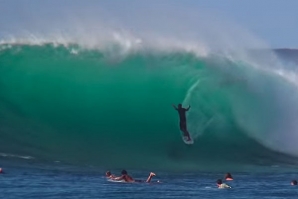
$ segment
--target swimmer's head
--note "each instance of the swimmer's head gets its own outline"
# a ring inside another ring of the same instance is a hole
[[[121,174],[123,175],[127,175],[127,171],[126,170],[122,170]]]
[[[291,183],[291,185],[297,185],[297,180],[292,180]]]
[[[226,173],[225,178],[227,180],[233,180],[233,178],[231,174],[230,173]]]
[[[107,171],[106,174],[106,176],[111,176],[111,172],[109,171]]]
[[[218,179],[217,182],[217,184],[220,184],[218,185],[222,184],[222,180],[220,179]]]
[[[182,106],[182,104],[178,104],[178,108],[181,108]]]

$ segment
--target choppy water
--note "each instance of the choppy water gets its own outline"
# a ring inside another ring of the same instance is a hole
[[[1,187],[0,198],[11,199],[29,198],[36,199],[42,198],[51,199],[70,199],[78,198],[93,199],[98,198],[102,199],[119,198],[125,199],[138,198],[148,199],[159,198],[187,199],[196,198],[233,198],[237,199],[242,198],[297,198],[298,194],[298,187],[290,185],[291,180],[297,179],[298,175],[294,171],[280,172],[278,167],[262,168],[268,170],[261,172],[250,171],[242,172],[231,172],[235,180],[226,182],[233,188],[228,190],[218,189],[216,185],[216,180],[224,177],[224,172],[194,172],[184,173],[162,172],[156,171],[157,176],[154,177],[152,181],[160,180],[162,182],[149,184],[145,183],[117,183],[107,181],[104,175],[105,170],[97,170],[94,168],[80,168],[57,165],[49,167],[48,165],[37,164],[34,166],[10,166],[6,165],[5,170],[5,174],[0,175]],[[128,173],[136,179],[146,179],[149,171],[132,170]],[[115,174],[120,173],[120,170],[112,170]]]

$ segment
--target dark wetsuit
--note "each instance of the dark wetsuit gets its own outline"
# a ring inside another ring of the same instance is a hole
[[[189,133],[187,130],[186,115],[186,110],[187,112],[190,108],[190,106],[187,108],[182,108],[182,105],[180,104],[179,103],[178,108],[174,105],[173,106],[178,112],[179,113],[180,123],[180,129],[184,134],[184,136],[188,137],[188,140],[191,140]]]
[[[177,110],[179,114],[180,120],[180,129],[183,131],[187,131],[186,120],[186,113],[187,109],[183,108],[178,108]]]

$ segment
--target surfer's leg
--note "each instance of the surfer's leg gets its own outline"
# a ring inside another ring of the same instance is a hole
[[[148,183],[151,181],[152,177],[156,175],[155,173],[151,172],[150,173],[146,181]]]
[[[191,139],[188,131],[186,134],[185,132],[185,137],[187,137],[187,141],[190,141]]]
[[[191,140],[190,135],[187,129],[187,125],[185,120],[183,123],[183,127],[184,131],[183,130],[184,134],[184,136],[185,136],[189,139],[186,141],[190,141]]]
[[[181,131],[184,133],[184,137],[187,137],[187,141],[190,141],[191,140],[189,132],[187,130],[183,130],[185,131]]]
[[[183,132],[187,132],[186,122],[184,121],[180,121],[180,130]]]
[[[187,128],[186,121],[180,121],[180,129],[183,133],[184,135],[182,136],[187,137],[187,141],[190,141],[191,140],[188,130],[187,132]]]

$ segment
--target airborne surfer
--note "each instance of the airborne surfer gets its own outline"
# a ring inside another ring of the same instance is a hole
[[[178,111],[180,120],[180,129],[184,134],[185,137],[187,137],[187,141],[190,141],[191,139],[189,133],[187,129],[186,118],[186,110],[187,112],[190,108],[190,104],[188,108],[184,108],[183,109],[182,104],[178,104],[178,109],[173,103],[173,107]]]

